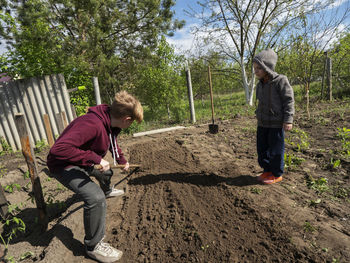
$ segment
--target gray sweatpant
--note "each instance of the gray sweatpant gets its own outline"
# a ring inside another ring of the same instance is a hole
[[[99,185],[93,182],[85,170],[77,166],[73,166],[64,170],[62,173],[53,175],[60,183],[71,190],[79,195],[83,199],[84,203],[84,225],[85,233],[84,244],[89,247],[93,247],[100,241],[101,241],[105,234],[106,206],[106,201],[105,194]]]

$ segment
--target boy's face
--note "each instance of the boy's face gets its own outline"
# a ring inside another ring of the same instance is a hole
[[[255,63],[253,63],[254,72],[257,78],[260,80],[264,79],[267,75],[267,72],[262,69],[259,64]]]
[[[112,117],[111,118],[111,126],[113,127],[117,127],[123,129],[129,128],[133,122],[133,120],[132,118],[127,116],[128,117],[123,117],[119,119]]]

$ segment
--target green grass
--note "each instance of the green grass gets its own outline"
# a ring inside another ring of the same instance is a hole
[[[215,94],[213,99],[214,109],[214,122],[221,120],[232,119],[235,115],[246,116],[254,116],[255,107],[248,106],[245,102],[245,95],[243,91],[239,92],[219,95]],[[180,120],[176,121],[172,119],[168,120],[168,115],[166,111],[158,113],[159,117],[155,118],[150,109],[146,104],[144,107],[144,121],[140,124],[135,123],[128,129],[123,132],[129,134],[130,134],[149,130],[178,125],[192,125],[188,99],[186,98],[181,103],[181,110],[183,113]],[[207,123],[212,121],[211,101],[209,95],[203,100],[199,99],[194,101],[195,114],[196,118],[196,123]]]

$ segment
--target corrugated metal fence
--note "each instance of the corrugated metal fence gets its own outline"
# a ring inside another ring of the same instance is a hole
[[[14,150],[21,150],[21,145],[14,119],[15,113],[22,113],[25,115],[27,126],[30,132],[30,139],[34,146],[39,141],[45,140],[47,143],[47,136],[45,130],[43,115],[48,114],[51,125],[52,132],[55,136],[59,134],[57,114],[65,113],[69,124],[74,118],[66,85],[63,74],[46,76],[0,83],[0,137],[3,137],[12,148]]]

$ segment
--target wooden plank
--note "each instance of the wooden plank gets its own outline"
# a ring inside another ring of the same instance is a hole
[[[43,116],[45,129],[46,130],[46,134],[48,139],[48,143],[51,148],[53,146],[55,141],[54,138],[52,131],[50,120],[48,114],[44,114]]]
[[[40,180],[38,173],[37,163],[36,162],[32,145],[30,143],[28,132],[23,113],[15,114],[15,120],[18,133],[20,137],[22,149],[23,157],[24,155],[26,161],[31,179],[34,195],[38,212],[39,224],[41,225],[42,231],[46,231],[48,224],[46,209],[46,204],[44,200]]]
[[[61,135],[64,129],[64,121],[62,117],[62,114],[60,113],[56,113],[56,120],[57,122],[59,135]]]
[[[181,126],[177,126],[173,127],[165,128],[154,130],[143,132],[133,134],[133,137],[136,137],[148,135],[159,133],[171,131],[179,129],[184,129],[187,127]]]

